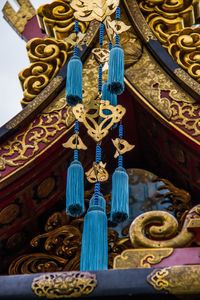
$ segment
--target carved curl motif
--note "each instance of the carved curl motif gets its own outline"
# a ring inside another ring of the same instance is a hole
[[[161,1],[140,0],[139,5],[146,18],[147,22],[155,35],[177,63],[184,69],[198,82],[200,82],[199,67],[199,49],[200,31],[199,27],[195,28],[188,28],[195,24],[199,17],[200,5],[199,0],[181,0],[174,2],[175,1],[159,0]]]
[[[73,34],[74,30],[75,20],[74,11],[70,4],[70,0],[59,0],[55,1],[51,2],[53,3],[43,5],[38,8],[37,10],[37,14],[40,26],[42,30],[46,32],[46,33],[49,37],[53,37],[57,39],[63,39],[70,36],[73,37],[72,32]],[[89,23],[87,22],[84,23],[82,22],[79,23],[79,28],[82,33],[85,33]]]
[[[138,248],[163,248],[170,247],[175,248],[180,247],[180,248],[191,244],[195,237],[196,236],[194,232],[188,231],[188,227],[192,219],[198,220],[200,217],[199,204],[198,206],[193,207],[186,216],[183,226],[180,232],[178,232],[178,222],[173,216],[166,212],[162,211],[152,211],[139,215],[132,223],[129,230],[131,240],[133,247]]]
[[[19,73],[19,77],[22,87],[24,91],[24,97],[21,101],[22,106],[29,104],[40,92],[55,76],[58,72],[60,68],[64,65],[67,59],[68,50],[69,48],[68,44],[62,41],[57,41],[53,39],[44,39],[36,38],[27,43],[27,49],[29,58],[31,63],[32,63],[30,67],[23,70]]]

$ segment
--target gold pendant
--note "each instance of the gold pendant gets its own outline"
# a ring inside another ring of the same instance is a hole
[[[130,145],[126,140],[118,138],[117,137],[114,141],[112,138],[112,141],[116,149],[116,154],[115,152],[114,158],[116,158],[120,155],[122,155],[127,152],[132,150],[135,146],[136,145]]]
[[[102,161],[101,161],[98,163],[94,162],[93,165],[93,166],[89,171],[85,173],[87,177],[87,180],[92,183],[100,182],[104,182],[104,181],[108,180],[109,175],[105,168],[106,164],[106,162],[104,165]]]
[[[86,146],[78,135],[78,133],[76,133],[70,137],[68,141],[63,144],[62,144],[64,148],[70,148],[74,150],[75,149],[82,150],[86,150],[87,148],[87,146]]]

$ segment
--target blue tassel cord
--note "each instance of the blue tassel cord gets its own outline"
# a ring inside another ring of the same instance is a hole
[[[74,106],[79,103],[82,103],[82,63],[78,55],[78,49],[76,45],[74,48],[74,54],[70,59],[67,67],[66,86],[66,98],[67,104],[71,105],[69,106]],[[78,21],[76,21],[75,24],[75,32],[77,35],[78,31]]]
[[[117,105],[117,95],[115,94],[113,94],[109,91],[107,82],[108,81],[104,82],[102,90],[102,100],[106,100],[110,101],[110,105],[115,106]],[[107,115],[111,114],[111,111],[107,110],[104,110],[103,113]]]
[[[107,218],[105,212],[105,199],[99,194],[98,200],[98,204],[95,204],[95,195],[91,198],[88,211],[84,219],[81,253],[80,268],[81,271],[87,271],[106,270],[108,267],[108,250],[107,227]]]
[[[124,53],[122,48],[119,44],[119,36],[117,33],[116,37],[116,41],[115,45],[110,51],[109,59],[108,78],[108,88],[111,93],[118,95],[122,94],[124,90]],[[118,7],[116,11],[116,20],[118,21],[120,17],[120,7]]]
[[[66,212],[70,215],[74,217],[81,216],[84,212],[84,171],[82,165],[78,160],[78,151],[76,148],[74,151],[74,160],[70,165],[68,169],[67,175],[66,194]],[[75,121],[75,133],[79,132],[78,131],[78,121]]]

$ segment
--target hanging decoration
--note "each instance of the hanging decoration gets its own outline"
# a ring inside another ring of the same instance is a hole
[[[71,106],[75,106],[78,103],[82,103],[82,63],[78,55],[78,48],[76,44],[74,47],[74,52],[72,57],[71,57],[67,66],[66,86],[66,99],[67,103]],[[78,34],[78,27],[79,29],[78,21],[75,21],[75,32],[77,36]]]
[[[80,271],[106,270],[108,266],[107,216],[106,213],[106,203],[101,191],[101,183],[107,181],[109,177],[106,167],[106,163],[101,160],[101,147],[103,139],[116,124],[120,122],[119,131],[119,138],[112,140],[113,144],[116,149],[115,158],[118,158],[118,166],[113,175],[112,191],[111,220],[118,223],[126,219],[129,214],[128,176],[123,166],[123,159],[122,155],[126,152],[131,150],[135,147],[123,139],[123,130],[122,119],[126,111],[122,105],[117,104],[117,95],[122,93],[124,88],[124,56],[122,48],[119,45],[119,35],[116,33],[116,42],[113,48],[110,40],[109,45],[109,64],[108,61],[108,50],[103,48],[103,40],[104,24],[101,22],[99,31],[99,40],[100,48],[96,48],[91,51],[99,65],[98,86],[98,98],[91,102],[82,104],[80,100],[76,97],[76,92],[67,91],[67,103],[71,105],[73,114],[76,119],[75,124],[75,132],[67,142],[63,144],[64,147],[74,149],[74,160],[68,169],[66,196],[67,202],[67,213],[74,215],[81,215],[84,211],[84,203],[82,197],[83,191],[83,169],[78,159],[78,150],[86,150],[87,146],[83,142],[79,136],[78,126],[79,122],[83,124],[87,130],[88,135],[96,142],[96,158],[89,170],[85,172],[86,177],[89,182],[94,184],[94,194],[89,203],[89,207],[84,217],[80,267]],[[91,18],[98,15],[99,19],[95,19],[102,21],[114,11],[116,10],[116,18],[118,23],[120,13],[118,5],[119,1],[110,0],[94,1],[84,1],[72,0],[71,5],[75,10],[79,7],[79,12],[77,12],[77,18],[81,19],[93,20]],[[103,68],[107,62],[108,68],[108,78],[103,85],[102,78]],[[77,91],[83,85],[80,78],[76,83],[77,87]],[[72,58],[77,55],[77,49],[75,45],[75,54]],[[69,86],[73,86],[73,82],[69,82]],[[99,6],[96,8],[97,1]],[[77,26],[75,30],[77,33]]]

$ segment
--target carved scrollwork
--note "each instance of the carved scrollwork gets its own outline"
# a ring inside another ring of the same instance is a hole
[[[170,1],[165,0],[160,1],[140,0],[139,5],[140,8],[146,17],[147,22],[155,35],[162,44],[168,51],[169,53],[178,64],[189,73],[189,75],[199,82],[200,82],[199,53],[200,28],[189,28],[195,24],[199,17],[200,3],[198,0],[180,0],[175,2],[170,0]]]
[[[52,79],[53,79],[60,69],[65,63],[67,59],[68,52],[69,46],[64,42],[51,39],[44,39],[36,38],[38,39],[33,39],[29,42],[27,44],[28,57],[32,63],[30,67],[23,70],[19,73],[19,77],[22,87],[24,91],[24,97],[21,101],[22,106],[29,104]]]
[[[38,8],[37,10],[37,14],[40,26],[42,30],[46,32],[46,33],[49,37],[53,37],[60,40],[66,38],[70,36],[73,38],[72,33],[74,32],[75,18],[74,14],[74,10],[70,4],[70,0],[59,0],[55,1],[51,2],[53,3],[43,5]],[[85,33],[89,23],[87,22],[79,22],[79,26],[81,33]]]
[[[139,215],[132,223],[129,231],[131,240],[133,247],[138,248],[163,248],[170,247],[175,248],[180,247],[180,248],[185,246],[190,245],[195,238],[195,233],[188,230],[188,225],[191,219],[199,219],[199,205],[197,205],[189,211],[189,212],[186,216],[181,230],[178,233],[178,222],[173,216],[166,212],[162,211],[152,211]]]

